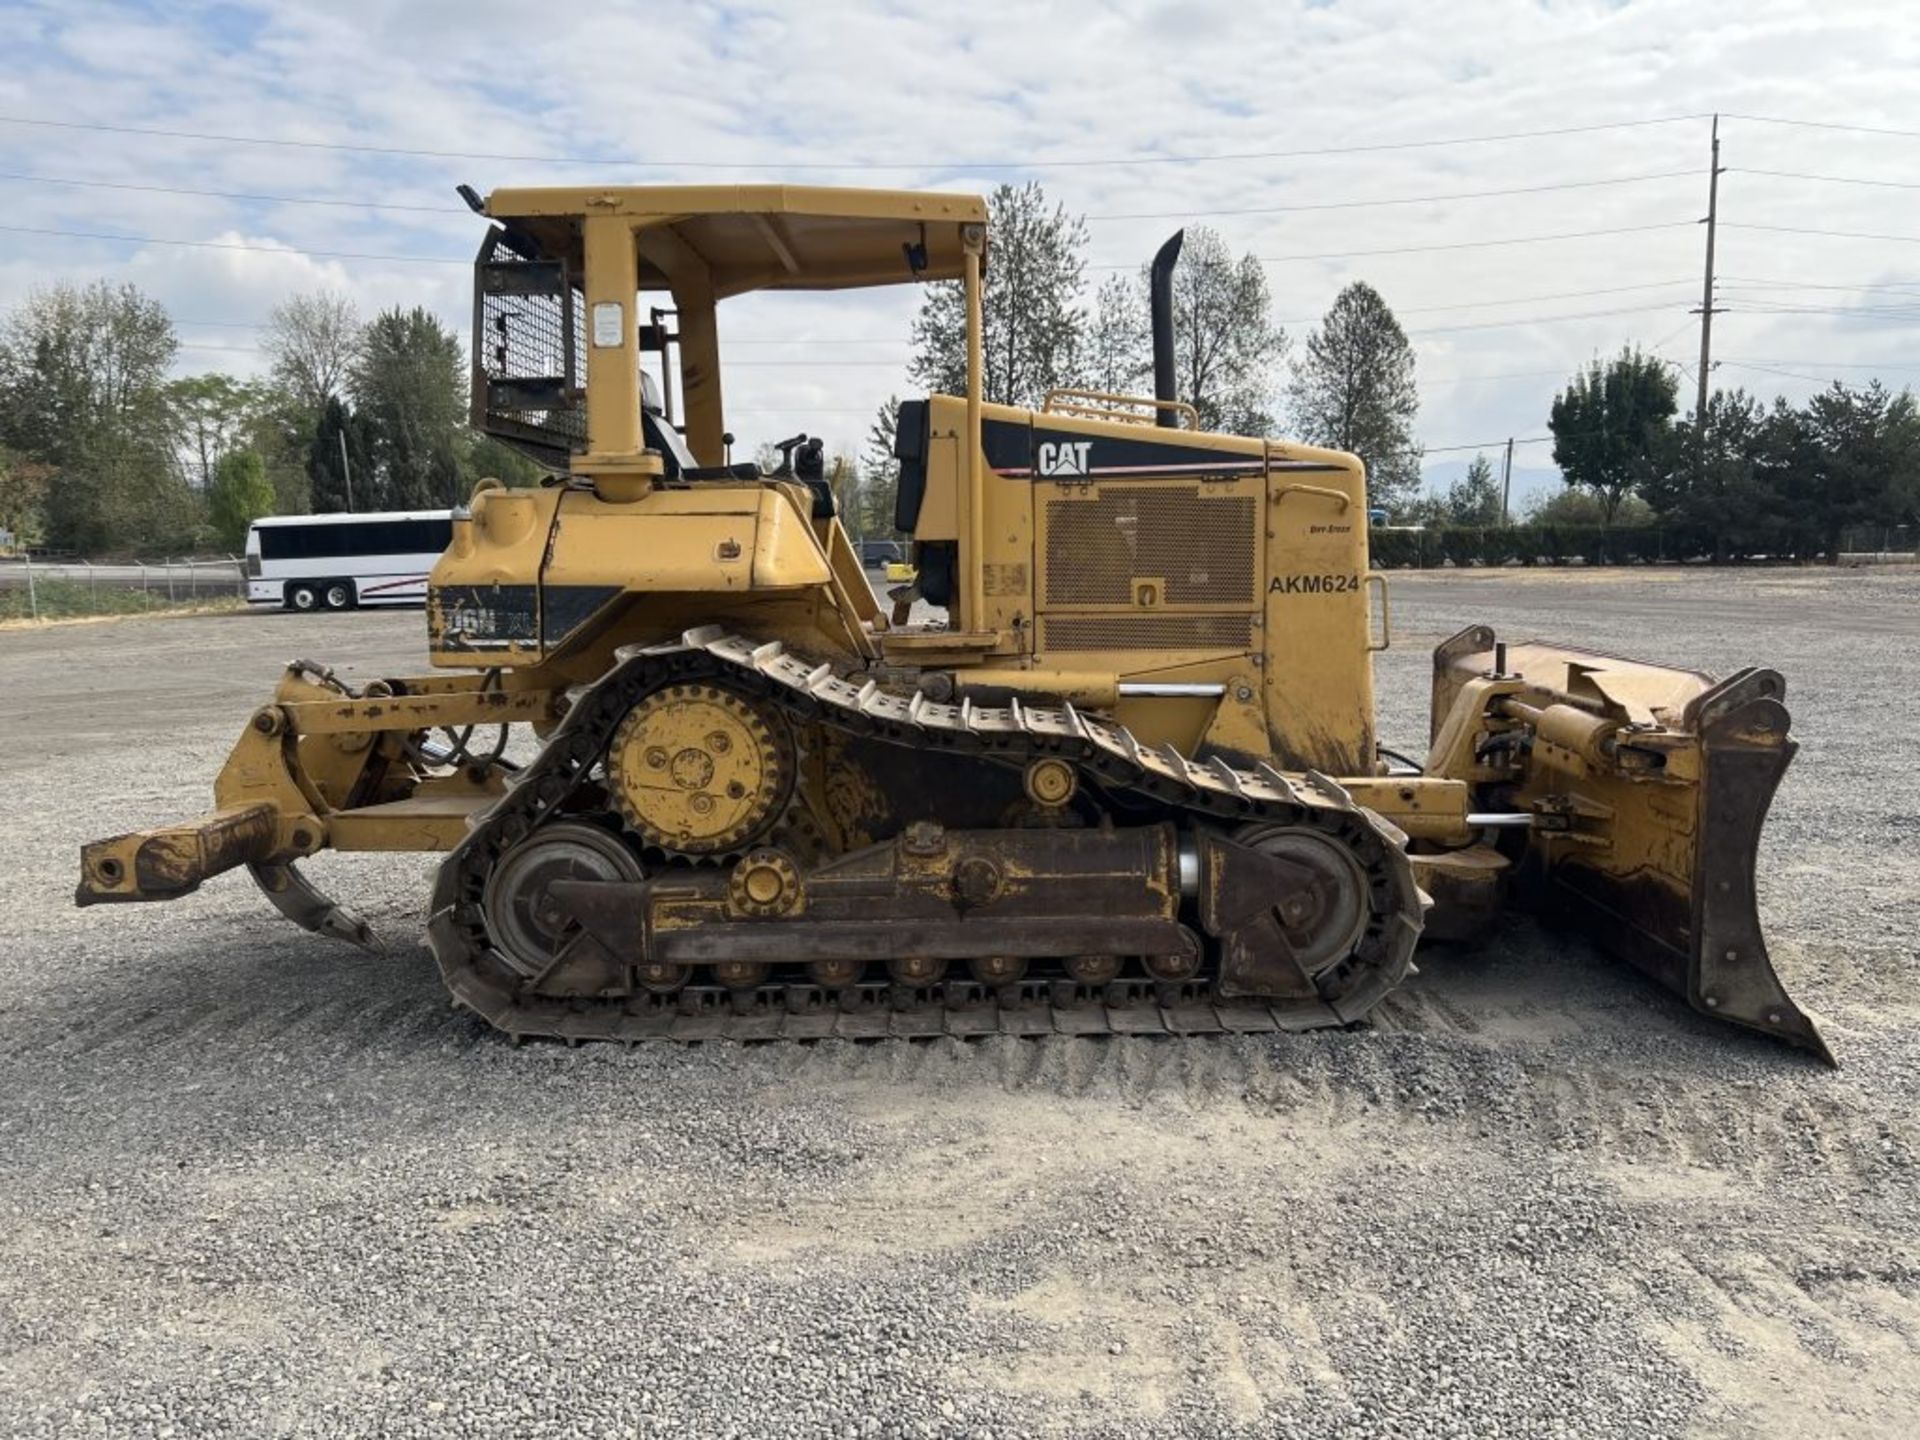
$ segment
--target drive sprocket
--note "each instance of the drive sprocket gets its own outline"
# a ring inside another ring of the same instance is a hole
[[[788,808],[797,771],[793,736],[785,718],[765,705],[722,685],[686,683],[666,685],[641,698],[620,722],[607,753],[606,776],[614,806],[626,823],[645,843],[669,855],[708,860],[738,850],[766,832]]]

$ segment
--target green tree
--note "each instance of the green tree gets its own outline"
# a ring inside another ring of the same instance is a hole
[[[1445,501],[1444,515],[1448,524],[1464,527],[1482,527],[1498,525],[1502,519],[1501,485],[1488,458],[1483,454],[1476,454],[1463,478],[1450,486]]]
[[[1194,406],[1204,430],[1258,436],[1273,430],[1274,370],[1285,359],[1288,343],[1284,330],[1272,322],[1272,304],[1263,264],[1249,252],[1236,262],[1221,237],[1208,227],[1189,227],[1171,280],[1177,397]],[[1140,285],[1144,292],[1146,270],[1142,268]]]
[[[1075,381],[1080,322],[1079,298],[1084,282],[1085,220],[1050,202],[1036,182],[1019,187],[1002,184],[989,195],[989,255],[983,292],[983,396],[991,403],[1038,407],[1048,389]],[[917,384],[941,394],[965,393],[966,309],[963,285],[951,280],[928,285],[910,330],[914,353],[908,370]]]
[[[295,401],[284,389],[270,384],[259,387],[261,397],[241,428],[240,443],[260,456],[276,495],[275,514],[299,514],[311,511],[311,480],[306,470],[317,417]]]
[[[1668,466],[1639,491],[1663,520],[1699,528],[1713,536],[1716,558],[1724,558],[1731,549],[1773,548],[1792,531],[1791,517],[1779,486],[1793,467],[1795,451],[1804,443],[1798,416],[1788,406],[1776,413],[1743,390],[1718,390],[1709,398],[1704,433],[1697,433],[1694,417],[1682,416],[1674,426]]]
[[[1802,463],[1789,467],[1782,477],[1794,509],[1817,538],[1830,564],[1838,562],[1845,530],[1850,526],[1892,524],[1910,515],[1920,490],[1920,412],[1910,391],[1890,392],[1877,379],[1862,389],[1849,388],[1837,381],[1811,398],[1802,411],[1806,444]]]
[[[860,462],[851,454],[841,449],[825,459],[825,477],[834,501],[836,513],[848,535],[856,543],[866,536],[859,504],[863,483]]]
[[[1151,367],[1149,309],[1144,279],[1117,273],[1101,282],[1091,314],[1086,324],[1081,351],[1080,383],[1089,389],[1110,394],[1138,394],[1143,387],[1150,389]]]
[[[1669,475],[1679,459],[1671,423],[1676,407],[1676,384],[1665,362],[1629,347],[1610,363],[1592,362],[1554,399],[1548,425],[1554,437],[1553,458],[1568,485],[1589,488],[1600,501],[1605,524],[1612,524],[1623,497],[1640,490],[1658,496],[1670,492]]]
[[[899,471],[899,463],[894,454],[900,404],[898,397],[890,395],[880,406],[864,441],[859,464],[861,479],[858,508],[863,538],[885,537],[896,533],[894,524]]]
[[[133,286],[101,282],[82,287],[62,284],[35,292],[0,324],[0,443],[53,469],[44,504],[49,543],[88,552],[129,545],[162,549],[190,542],[198,522],[198,507],[172,461],[174,428],[166,393],[167,376],[178,349],[171,321],[163,307]]]
[[[1524,517],[1530,525],[1597,526],[1613,523],[1628,525],[1646,524],[1654,518],[1651,508],[1637,495],[1624,496],[1618,506],[1613,521],[1609,522],[1602,498],[1593,492],[1570,486],[1556,492],[1534,494],[1528,505]]]
[[[324,404],[309,441],[305,467],[310,486],[310,502],[313,513],[336,513],[379,508],[377,504],[364,503],[375,498],[376,482],[371,455],[371,437],[365,422],[340,399],[332,396]]]
[[[44,506],[53,472],[51,467],[0,448],[0,529],[10,533],[14,544],[23,546],[39,542],[45,529]]]
[[[540,484],[548,472],[523,453],[489,436],[469,431],[466,446],[461,458],[461,494],[470,493],[473,484],[483,477],[497,478],[511,488],[531,488]]]
[[[461,350],[456,339],[430,312],[420,307],[384,311],[364,328],[347,377],[353,405],[368,426],[372,475],[365,494],[357,471],[354,478],[356,509],[413,509],[455,504],[461,498],[458,452],[463,439],[464,387]]]
[[[231,448],[244,443],[268,397],[265,388],[217,371],[168,381],[165,387],[166,400],[177,429],[182,463],[191,483],[204,491],[210,486],[217,463]]]
[[[268,356],[274,384],[288,395],[295,405],[315,417],[327,401],[342,394],[360,341],[360,323],[351,300],[329,291],[293,296],[270,312],[262,346]]]
[[[217,539],[231,551],[238,551],[244,544],[248,529],[254,520],[273,511],[276,496],[261,458],[249,449],[229,450],[217,463],[207,494],[209,519]]]
[[[1421,456],[1411,428],[1418,409],[1414,354],[1400,324],[1378,292],[1364,282],[1352,282],[1341,291],[1317,328],[1309,334],[1290,389],[1295,430],[1306,441],[1355,454],[1366,464],[1369,504],[1397,511],[1419,492]]]

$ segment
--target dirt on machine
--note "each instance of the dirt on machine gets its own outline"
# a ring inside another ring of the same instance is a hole
[[[1426,757],[1400,760],[1377,739],[1371,656],[1391,641],[1386,580],[1369,567],[1365,473],[1351,454],[1207,431],[1174,395],[1170,290],[1178,236],[1153,261],[1154,396],[1056,390],[1035,410],[982,399],[981,298],[989,245],[984,201],[959,194],[728,186],[503,189],[469,201],[490,221],[474,268],[473,422],[549,470],[538,489],[476,488],[428,585],[428,673],[350,686],[324,665],[296,661],[245,726],[202,818],[86,845],[78,903],[169,900],[244,865],[274,904],[306,929],[374,948],[369,924],[313,887],[299,865],[322,850],[439,851],[427,936],[451,995],[508,1035],[585,1039],[1275,1031],[1356,1023],[1409,976],[1422,940],[1468,941],[1510,905],[1571,925],[1708,1013],[1832,1058],[1771,967],[1755,907],[1755,852],[1770,801],[1794,750],[1780,675],[1760,668],[1712,677],[1469,628],[1437,647]],[[719,302],[741,294],[941,282],[959,285],[968,311],[966,390],[899,406],[897,531],[911,538],[914,579],[881,600],[838,516],[816,443],[796,436],[773,474],[730,459],[718,326]]]

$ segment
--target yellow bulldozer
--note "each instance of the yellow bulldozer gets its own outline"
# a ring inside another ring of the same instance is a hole
[[[1704,1011],[1832,1058],[1772,970],[1755,908],[1755,849],[1771,798],[1794,749],[1779,674],[1752,668],[1722,679],[1466,629],[1435,650],[1429,751],[1420,765],[1392,760],[1377,742],[1371,656],[1388,642],[1387,584],[1369,565],[1364,470],[1351,454],[1205,431],[1173,391],[1170,242],[1151,265],[1155,395],[1054,391],[1037,410],[985,402],[981,342],[988,211],[973,195],[729,185],[462,190],[490,222],[474,270],[472,419],[552,472],[536,490],[479,484],[429,580],[428,674],[349,686],[326,667],[298,661],[247,723],[202,818],[84,846],[80,904],[171,899],[243,864],[277,907],[307,929],[373,947],[371,927],[313,887],[298,864],[324,849],[441,851],[427,937],[452,996],[509,1035],[583,1039],[1276,1031],[1355,1023],[1409,976],[1422,937],[1467,938],[1510,903],[1570,922]],[[900,405],[896,528],[911,539],[916,579],[890,608],[873,592],[819,474],[817,445],[792,447],[775,473],[731,461],[719,354],[718,303],[734,295],[957,282],[968,313],[965,392]]]

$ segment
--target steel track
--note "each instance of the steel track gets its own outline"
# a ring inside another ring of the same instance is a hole
[[[455,999],[509,1035],[626,1041],[1025,1034],[1229,1033],[1308,1029],[1357,1021],[1409,973],[1427,902],[1414,881],[1403,834],[1322,775],[1291,778],[1266,765],[1240,771],[1218,760],[1191,762],[1170,746],[1144,746],[1123,727],[1063,708],[986,708],[883,693],[875,682],[844,679],[784,651],[705,626],[668,645],[619,649],[614,667],[580,693],[543,749],[446,857],[435,880],[428,934],[445,983]],[[1218,997],[1207,978],[1174,985],[1133,979],[1088,988],[1065,981],[1039,981],[992,989],[970,982],[949,982],[924,989],[869,983],[834,992],[810,985],[768,983],[746,993],[693,983],[671,994],[555,998],[534,994],[523,971],[490,944],[480,904],[488,875],[504,852],[556,817],[604,753],[615,726],[637,700],[664,683],[723,683],[778,705],[799,725],[820,724],[881,742],[1017,765],[1048,755],[1068,761],[1103,790],[1128,793],[1201,824],[1228,827],[1257,822],[1315,826],[1341,838],[1354,850],[1367,876],[1373,918],[1351,957],[1322,978],[1319,1000],[1263,1003]]]

